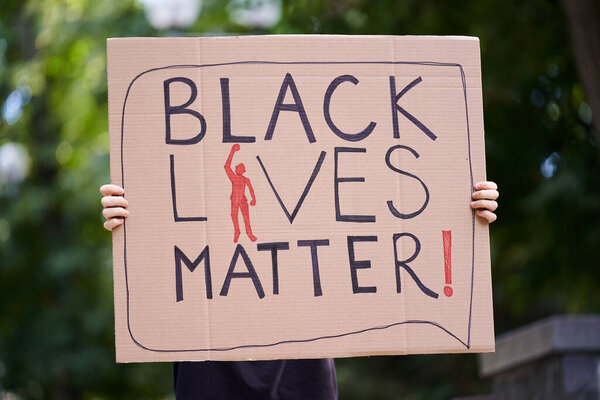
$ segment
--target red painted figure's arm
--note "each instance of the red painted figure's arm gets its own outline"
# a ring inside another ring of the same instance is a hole
[[[246,179],[246,182],[252,198],[250,205],[253,206],[256,204],[256,199],[254,190],[249,179]]]
[[[231,150],[227,160],[224,166],[226,172],[230,180],[234,180],[235,174],[231,168],[232,158],[233,160],[234,153],[240,149],[240,148],[239,144],[234,144]]]

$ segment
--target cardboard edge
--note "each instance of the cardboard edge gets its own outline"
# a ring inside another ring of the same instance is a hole
[[[168,37],[141,37],[137,36],[131,37],[115,37],[107,38],[107,42],[131,41],[148,40],[153,41],[211,39],[209,40],[241,40],[248,39],[257,40],[268,40],[285,38],[296,39],[307,39],[307,40],[327,38],[341,38],[353,40],[376,39],[378,40],[388,38],[399,38],[417,40],[429,40],[454,41],[459,40],[480,42],[480,37],[463,35],[374,35],[330,34],[283,34],[261,35],[254,35],[244,35],[212,36],[208,35],[194,36]]]

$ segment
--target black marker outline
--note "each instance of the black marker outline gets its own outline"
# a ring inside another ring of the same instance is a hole
[[[350,332],[307,339],[294,339],[265,344],[249,344],[230,347],[199,349],[154,349],[146,347],[136,340],[132,333],[130,321],[130,298],[127,269],[127,258],[126,221],[123,222],[124,247],[123,253],[125,278],[127,326],[130,337],[137,346],[145,350],[162,353],[175,352],[222,352],[245,348],[258,348],[271,347],[283,344],[311,342],[319,340],[337,338],[364,333],[370,331],[382,330],[405,324],[427,324],[437,327],[455,339],[469,350],[470,348],[473,293],[474,283],[475,222],[475,211],[472,211],[471,293],[470,294],[467,341],[465,342],[440,324],[435,322],[422,320],[410,320],[383,325]],[[465,107],[466,122],[468,145],[468,157],[471,188],[473,187],[473,173],[471,157],[471,144],[466,79],[462,64],[425,61],[421,62],[405,61],[328,61],[281,62],[273,61],[239,61],[237,62],[230,62],[206,64],[193,64],[173,65],[149,69],[136,75],[129,84],[126,93],[123,103],[121,121],[121,142],[120,147],[121,185],[125,190],[124,173],[123,144],[125,109],[131,88],[137,79],[148,73],[161,70],[187,68],[203,68],[233,65],[263,64],[272,65],[348,65],[352,64],[373,65],[418,65],[440,67],[457,67],[460,72],[462,82]]]

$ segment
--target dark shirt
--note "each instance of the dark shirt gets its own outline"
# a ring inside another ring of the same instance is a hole
[[[333,359],[311,359],[307,360],[242,361],[238,362],[215,361],[195,362],[177,362],[173,364],[176,400],[333,400],[337,399],[337,388],[335,368]]]

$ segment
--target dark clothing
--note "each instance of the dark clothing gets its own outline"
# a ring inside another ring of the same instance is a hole
[[[238,362],[213,361],[197,362],[185,362],[173,363],[176,400],[333,400],[337,399],[337,388],[334,359],[312,359],[307,360],[242,361]]]

